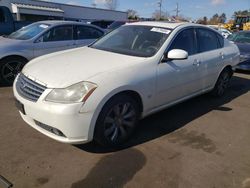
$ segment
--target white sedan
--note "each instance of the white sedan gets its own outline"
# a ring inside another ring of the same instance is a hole
[[[85,143],[94,140],[103,145],[114,146],[124,143],[132,134],[139,119],[198,95],[209,92],[216,96],[222,96],[227,88],[235,66],[239,63],[240,54],[236,45],[223,38],[220,34],[213,30],[201,25],[185,23],[139,22],[125,25],[104,36],[93,44],[87,47],[64,51],[40,57],[27,64],[14,82],[14,94],[16,98],[16,104],[24,121],[37,130],[50,137],[61,142],[75,144]]]

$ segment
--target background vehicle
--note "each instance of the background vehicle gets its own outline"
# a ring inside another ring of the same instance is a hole
[[[230,35],[232,34],[229,30],[221,27],[218,27],[210,25],[207,27],[209,27],[216,30],[220,33],[221,33],[221,35],[225,38],[226,38]]]
[[[228,39],[234,42],[238,47],[240,51],[240,62],[237,66],[236,68],[242,70],[246,70],[250,71],[250,31],[239,31],[241,32],[234,33],[228,37]]]
[[[250,13],[249,11],[248,15],[239,15],[237,16],[233,25],[231,29],[232,30],[250,30],[250,28],[247,27],[247,23],[250,23]]]
[[[0,37],[0,83],[6,85],[10,85],[13,81],[18,72],[20,72],[23,66],[30,60],[36,57],[50,53],[63,50],[84,46],[89,44],[104,34],[104,31],[100,28],[96,26],[77,22],[61,21],[43,21],[41,22],[37,22],[23,28],[15,32],[8,36]]]
[[[109,32],[120,27],[125,24],[128,23],[139,22],[137,21],[133,21],[130,20],[126,21],[115,21],[111,24],[108,26],[107,31]]]
[[[107,29],[109,25],[113,23],[115,21],[107,20],[97,20],[89,22],[90,24],[95,25],[103,29]]]
[[[3,35],[7,35],[27,25],[31,23],[32,22],[24,21],[14,21],[13,17],[10,11],[7,7],[1,6],[0,7],[0,36]]]
[[[239,61],[239,51],[236,45],[223,38],[220,34],[213,30],[204,26],[188,23],[139,22],[125,25],[105,35],[90,46],[48,55],[34,60],[27,64],[15,81],[13,89],[22,118],[31,126],[42,133],[60,142],[75,144],[88,142],[94,140],[103,145],[115,146],[124,143],[132,134],[139,119],[195,96],[211,91],[214,96],[222,96],[226,90],[233,72],[233,68]],[[38,88],[39,92],[33,92]]]

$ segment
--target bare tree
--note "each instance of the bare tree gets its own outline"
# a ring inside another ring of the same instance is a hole
[[[158,10],[154,10],[156,11],[152,14],[152,18],[156,20],[168,20],[169,16],[170,15],[166,12],[161,11],[161,12]]]
[[[108,9],[112,10],[116,10],[118,5],[118,1],[116,0],[105,0],[105,5]]]
[[[137,20],[139,17],[137,11],[136,11],[132,9],[128,9],[127,11],[128,15],[128,19]]]

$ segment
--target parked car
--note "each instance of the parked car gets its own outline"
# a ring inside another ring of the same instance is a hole
[[[90,46],[47,55],[34,60],[27,64],[15,80],[13,90],[22,119],[35,129],[48,136],[61,142],[74,144],[85,143],[94,140],[103,145],[116,146],[126,142],[133,133],[139,119],[201,94],[209,92],[216,96],[222,96],[226,90],[233,72],[233,68],[239,61],[239,51],[237,46],[225,39],[217,32],[204,26],[190,23],[139,22],[125,25],[105,35]]]
[[[228,35],[229,37],[232,33],[228,30],[224,28],[219,28],[218,30],[222,35],[223,36],[226,38],[228,38]]]
[[[11,12],[10,12],[9,8],[4,6],[0,6],[0,36],[3,35],[8,35],[17,30],[27,25],[31,24],[31,22],[25,21],[14,21],[14,19]]]
[[[107,29],[109,25],[113,23],[115,21],[107,20],[97,20],[89,22],[90,24],[95,25],[103,29]]]
[[[130,20],[126,21],[115,21],[107,27],[107,31],[109,32],[113,30],[118,28],[127,23],[131,23],[136,22],[138,21],[133,21]]]
[[[12,84],[16,75],[20,72],[23,66],[30,60],[36,57],[50,53],[63,50],[84,46],[89,44],[104,34],[104,31],[100,28],[92,25],[75,22],[61,21],[43,21],[32,24],[17,31],[8,36],[0,37],[0,83],[7,85]]]
[[[224,38],[228,38],[228,35],[229,37],[232,33],[228,30],[224,28],[213,26],[215,25],[209,25],[207,26],[218,31]]]
[[[228,39],[234,42],[238,47],[240,51],[240,62],[237,66],[236,68],[240,70],[245,70],[249,71],[250,69],[250,31],[241,31],[236,33],[235,33],[229,36]]]

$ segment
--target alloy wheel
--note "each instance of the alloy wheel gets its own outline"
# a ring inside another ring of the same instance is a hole
[[[127,103],[118,104],[112,107],[108,113],[104,120],[104,134],[107,139],[111,142],[118,142],[127,138],[127,137],[133,129],[135,125],[137,118],[135,109],[131,103],[127,102]]]
[[[13,82],[18,73],[20,72],[23,67],[23,63],[21,62],[13,61],[11,62],[7,62],[2,66],[1,71],[2,78],[3,78],[5,82],[9,83],[9,84]]]

